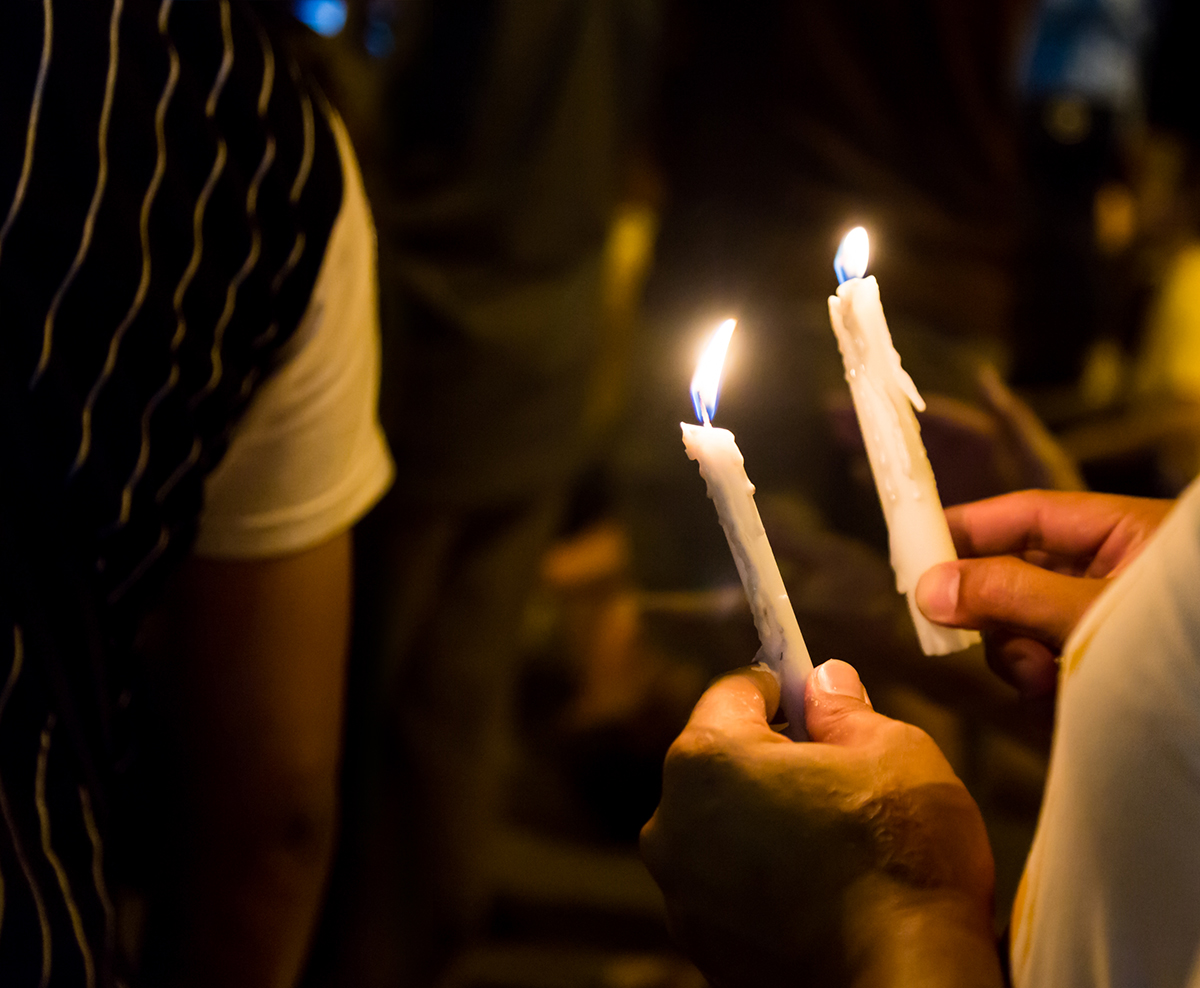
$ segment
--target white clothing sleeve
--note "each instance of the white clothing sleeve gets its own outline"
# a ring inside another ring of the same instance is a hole
[[[394,469],[377,415],[380,356],[375,234],[357,162],[341,120],[329,114],[343,165],[343,198],[305,314],[270,377],[263,382],[235,430],[225,456],[207,479],[195,553],[208,558],[249,559],[281,555],[309,548],[350,527],[373,506],[390,485]]]
[[[1036,835],[1013,910],[1011,948],[1013,984],[1020,988],[1111,988],[1196,986],[1200,953],[1200,595],[1200,482],[1194,482],[1135,561],[1097,598],[1063,647],[1051,764]]]

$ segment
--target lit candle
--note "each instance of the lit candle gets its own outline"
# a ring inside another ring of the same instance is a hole
[[[980,640],[978,633],[936,625],[925,618],[915,604],[915,587],[921,574],[935,564],[957,558],[914,410],[924,410],[925,404],[908,373],[903,369],[886,323],[875,277],[865,277],[870,245],[866,231],[858,226],[844,237],[833,263],[840,283],[836,295],[829,298],[830,319],[843,358],[845,373],[887,524],[891,560],[899,593],[905,594],[922,649],[929,656],[959,651]]]
[[[681,423],[686,455],[697,462],[729,544],[762,643],[757,658],[767,663],[781,681],[781,707],[789,724],[787,735],[798,740],[804,740],[804,689],[812,664],[753,497],[755,490],[744,469],[744,460],[731,432],[713,427],[710,420],[715,413],[722,367],[736,321],[730,318],[720,325],[701,358],[690,388],[700,426]]]

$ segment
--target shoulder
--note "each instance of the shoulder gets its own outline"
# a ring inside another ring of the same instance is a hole
[[[354,524],[379,498],[391,482],[393,468],[376,412],[379,369],[379,336],[374,229],[353,152],[339,119],[331,118],[343,163],[346,190],[305,314],[280,363],[260,387],[232,439],[225,458],[209,478],[195,551],[216,558],[253,558],[305,549]]]

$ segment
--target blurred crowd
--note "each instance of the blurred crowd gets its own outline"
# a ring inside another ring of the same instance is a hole
[[[884,534],[825,314],[837,241],[850,225],[866,224],[895,344],[928,403],[923,430],[947,505],[1027,486],[1173,495],[1194,475],[1200,435],[1196,244],[1195,15],[1185,3],[1057,2],[810,4],[493,2],[427,3],[352,3],[334,37],[299,39],[350,128],[363,164],[379,237],[385,359],[383,417],[399,468],[397,486],[362,529],[355,687],[361,710],[351,718],[344,841],[320,963],[380,965],[360,983],[392,983],[409,964],[430,978],[487,918],[486,837],[504,815],[503,780],[521,776],[519,741],[558,749],[577,807],[554,827],[627,842],[655,803],[658,760],[708,676],[751,653],[725,541],[679,444],[676,422],[692,418],[686,389],[698,342],[727,314],[740,319],[720,420],[738,436],[802,624],[817,647],[875,668],[880,634],[898,654],[913,653],[880,565]],[[898,713],[920,719],[984,786],[993,747],[973,705],[989,689],[962,669],[930,673],[909,660],[879,670]],[[1000,737],[1029,743],[1034,769],[1045,748],[1014,715],[1001,715]]]

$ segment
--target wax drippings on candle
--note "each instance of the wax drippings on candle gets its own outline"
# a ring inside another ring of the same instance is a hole
[[[919,411],[925,411],[926,405],[911,377],[902,366],[898,352],[889,340],[887,348],[892,369],[893,377],[897,384],[915,408]]]
[[[898,490],[890,453],[894,454],[895,466],[907,477],[912,478],[912,461],[905,438],[900,416],[900,411],[891,395],[870,374],[865,362],[859,365],[863,373],[852,380],[848,371],[846,380],[851,383],[852,392],[858,396],[858,400],[871,409],[867,419],[872,425],[869,448],[873,447],[881,469],[879,480],[883,493],[891,500],[897,500]]]
[[[696,461],[725,533],[761,642],[758,658],[768,661],[780,680],[781,706],[789,722],[795,725],[787,734],[794,740],[807,740],[803,732],[804,686],[812,665],[753,497],[754,487],[745,473],[742,455],[729,430],[680,423],[687,456]]]
[[[900,356],[887,332],[886,323],[879,325],[868,323],[846,328],[851,330],[849,337],[854,347],[853,360],[869,376],[868,365],[873,363],[878,367],[880,363],[903,394],[918,411],[924,411],[926,406],[911,377],[902,365]],[[877,296],[878,288],[873,278],[862,282],[860,291],[870,292]],[[855,367],[850,367],[846,372],[852,378],[855,374]]]
[[[901,363],[890,336],[880,301],[876,278],[865,275],[868,247],[865,232],[857,229],[845,238],[835,264],[841,286],[829,302],[830,320],[843,357],[846,376],[888,526],[890,556],[899,592],[906,595],[910,614],[925,654],[949,654],[980,640],[977,633],[933,625],[916,606],[914,589],[920,574],[934,564],[955,558],[955,551],[921,439],[915,412],[924,410],[925,403]],[[854,259],[851,249],[860,238],[862,254]]]

